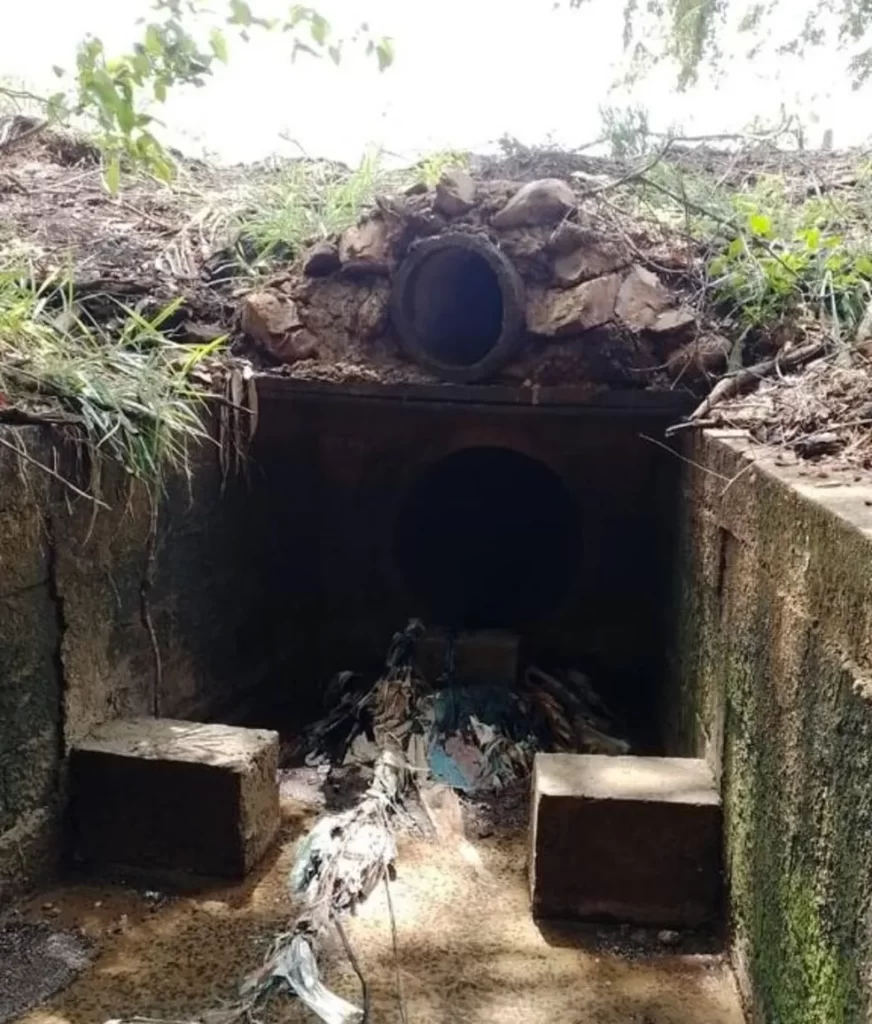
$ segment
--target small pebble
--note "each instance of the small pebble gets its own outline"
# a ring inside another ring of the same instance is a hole
[[[658,933],[658,941],[662,944],[668,946],[675,946],[679,944],[681,940],[681,936],[679,932],[668,930],[663,930]]]

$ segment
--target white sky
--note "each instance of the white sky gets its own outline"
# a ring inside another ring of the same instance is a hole
[[[597,137],[600,104],[628,100],[627,94],[608,94],[621,58],[621,0],[592,0],[582,11],[556,10],[548,0],[361,0],[323,0],[318,5],[336,26],[353,26],[365,16],[376,29],[395,38],[396,63],[388,72],[379,75],[372,60],[350,55],[339,68],[303,57],[291,65],[287,37],[259,37],[248,44],[233,42],[229,67],[204,89],[172,97],[159,113],[168,127],[163,136],[188,152],[208,152],[225,161],[252,160],[293,149],[279,137],[285,132],[311,154],[356,162],[367,145],[377,145],[407,158],[429,149],[482,147],[506,132],[529,144],[552,140],[574,146]],[[686,96],[676,95],[666,74],[646,82],[634,97],[648,105],[655,128],[662,130],[677,122],[688,132],[740,130],[756,115],[776,119],[780,101],[820,119],[809,135],[815,145],[826,127],[832,128],[838,147],[863,142],[868,134],[868,92],[852,93],[844,75],[844,57],[821,51],[807,60],[735,60],[720,90],[701,88]],[[27,80],[32,86],[53,89],[52,63],[70,67],[77,41],[88,31],[101,36],[110,50],[124,51],[136,37],[135,18],[147,8],[143,0],[7,0],[0,46],[0,75]],[[791,27],[799,27],[807,0],[783,0]],[[256,11],[274,0],[250,0]]]

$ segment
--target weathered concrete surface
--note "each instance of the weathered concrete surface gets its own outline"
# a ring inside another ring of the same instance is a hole
[[[57,665],[60,636],[59,611],[50,579],[49,523],[44,511],[48,493],[46,478],[24,474],[16,456],[0,456],[0,903],[11,880],[25,877],[42,865],[51,863],[58,834],[58,795],[62,724],[62,687]],[[33,432],[28,432],[33,457],[50,460],[52,450]]]
[[[872,487],[778,466],[772,457],[735,436],[719,434],[687,443],[686,456],[703,469],[686,469],[682,506],[672,695],[667,708],[672,753],[706,755],[722,780],[735,961],[742,985],[757,1020],[781,1024],[851,1024],[867,1020],[872,1007],[872,945],[870,941],[872,868]]]
[[[105,479],[101,497],[110,508],[97,510],[6,449],[0,449],[0,904],[23,882],[53,870],[61,853],[60,827],[65,791],[65,754],[99,722],[122,715],[151,714],[156,704],[160,713],[188,719],[221,713],[261,680],[266,657],[277,652],[256,559],[246,541],[254,532],[249,490],[232,479],[223,488],[216,449],[209,447],[195,456],[190,480],[173,480],[159,511],[152,587],[147,601],[160,656],[161,684],[157,694],[155,650],[143,616],[142,589],[148,562],[151,511],[147,495],[118,480]],[[31,457],[54,466],[55,452],[49,438],[35,429],[4,431],[5,438],[26,444]],[[291,633],[284,621],[280,628],[286,644]]]
[[[71,750],[70,769],[76,852],[86,863],[185,876],[244,877],[260,860],[275,837],[279,826],[278,765],[278,733],[268,731],[164,719],[116,719],[99,726]]]
[[[704,759],[560,754],[537,754],[534,766],[531,817],[530,886],[534,914],[540,918],[612,921],[685,928],[716,925],[721,909],[721,803],[710,766]]]

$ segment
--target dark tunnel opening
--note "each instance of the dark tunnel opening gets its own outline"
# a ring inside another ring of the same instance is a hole
[[[433,361],[450,366],[467,367],[479,363],[496,347],[503,330],[503,292],[497,275],[485,258],[475,251],[456,247],[448,247],[434,252],[421,262],[411,277],[405,292],[406,313],[420,347]]]
[[[394,531],[394,555],[411,595],[422,604],[421,612],[444,627],[470,629],[520,629],[552,611],[569,592],[578,568],[581,544],[578,507],[564,484],[545,464],[510,449],[479,447],[459,451],[426,468],[406,491]]]

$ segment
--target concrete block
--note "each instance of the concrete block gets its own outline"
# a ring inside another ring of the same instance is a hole
[[[518,669],[519,639],[516,634],[498,630],[475,630],[459,632],[455,641],[455,666],[457,680],[465,682],[501,682],[511,686],[516,680]],[[417,650],[418,663],[426,678],[434,683],[444,670],[448,639],[447,633],[439,629],[428,629],[419,642]]]
[[[276,732],[164,719],[121,719],[102,724],[72,750],[70,763],[77,856],[87,863],[149,874],[241,878],[259,861],[276,835],[280,816],[277,781],[278,737]]]
[[[693,928],[717,921],[721,910],[721,810],[719,794],[710,768],[704,760],[671,758],[558,754],[537,754],[534,767],[532,808],[530,880],[533,913],[540,918],[575,920],[607,920],[666,927]]]

